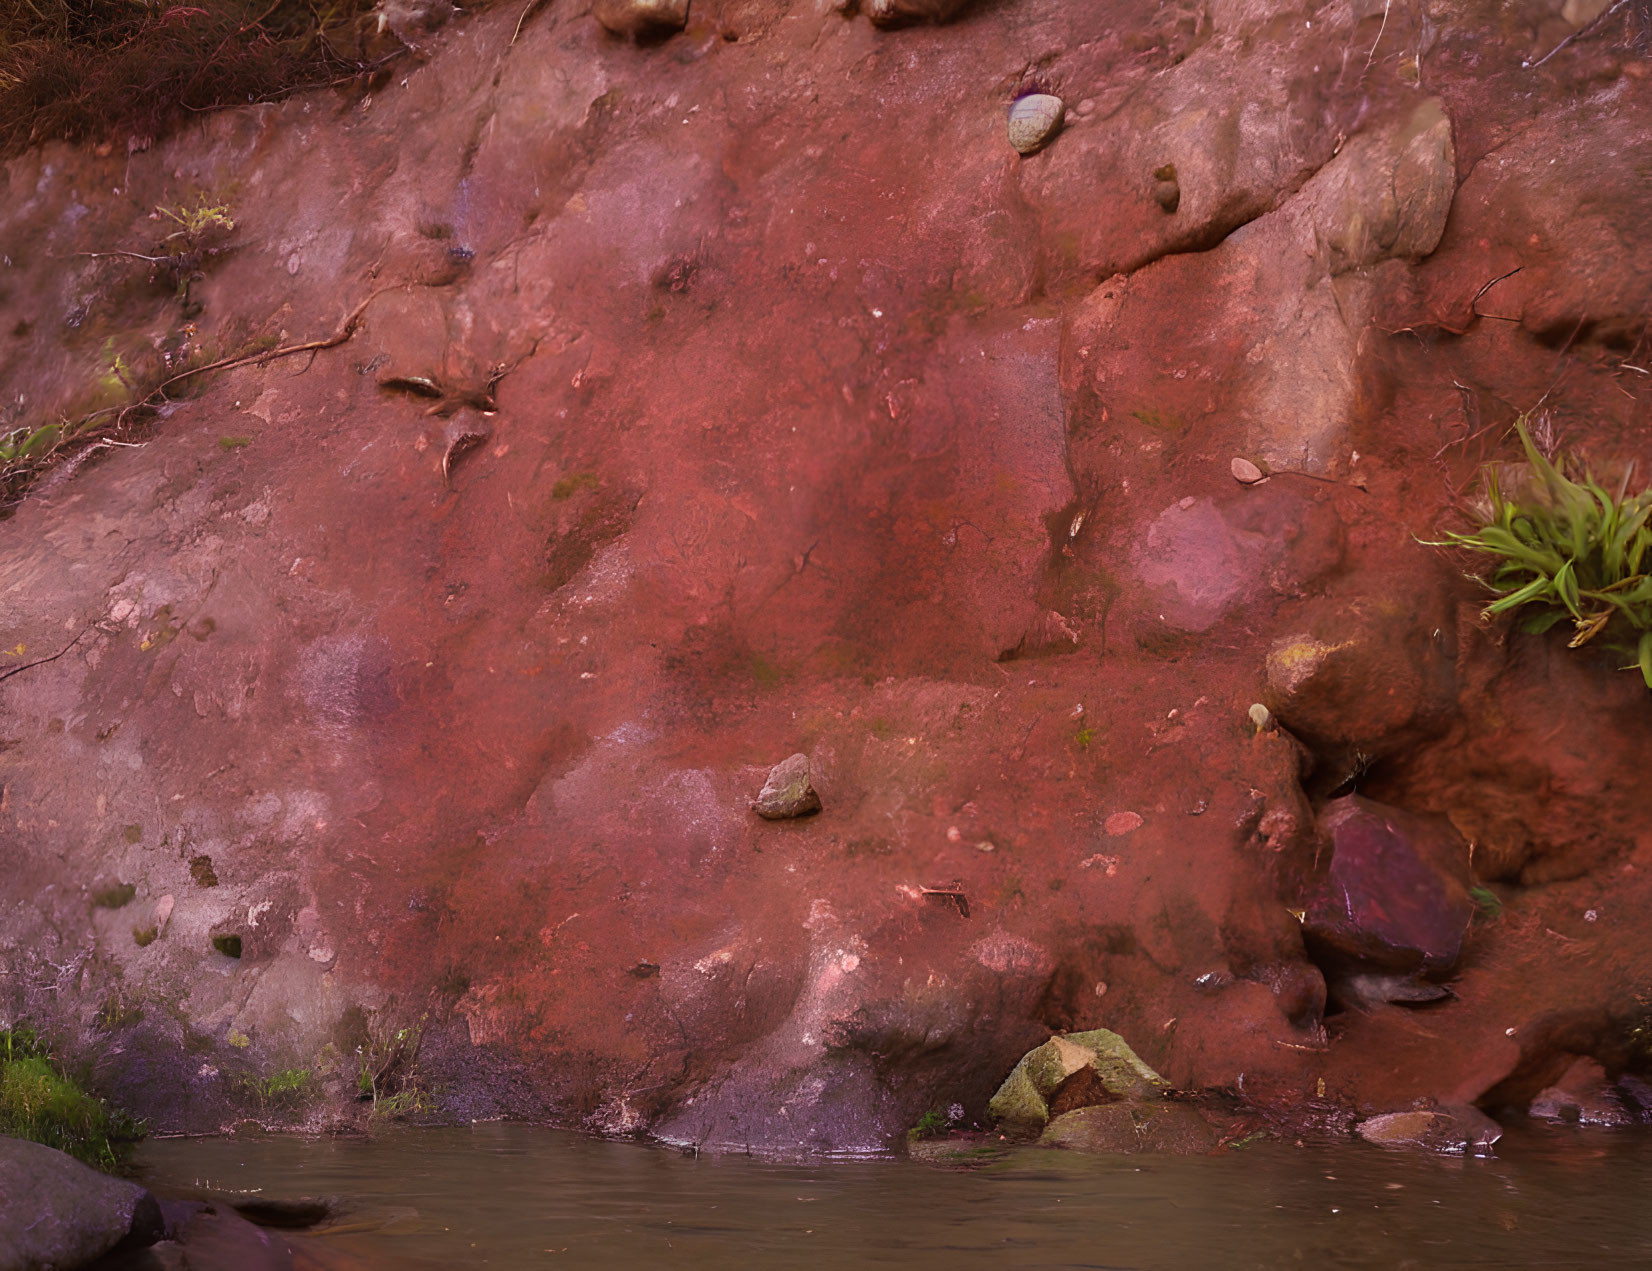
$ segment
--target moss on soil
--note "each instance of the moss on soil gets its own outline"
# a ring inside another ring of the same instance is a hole
[[[0,1133],[36,1142],[65,1152],[95,1167],[112,1170],[121,1167],[130,1149],[144,1134],[144,1125],[88,1093],[66,1073],[32,1031],[25,1029],[0,1030]]]

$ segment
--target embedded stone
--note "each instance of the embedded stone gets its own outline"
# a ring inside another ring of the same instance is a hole
[[[1304,905],[1303,934],[1322,965],[1354,972],[1377,971],[1441,979],[1455,967],[1476,906],[1467,891],[1468,848],[1445,819],[1421,816],[1357,796],[1346,796],[1330,802],[1320,816],[1320,831],[1329,844],[1329,859],[1324,876],[1308,887]]]
[[[1070,1082],[1078,1080],[1093,1092],[1093,1101],[1153,1098],[1168,1088],[1168,1083],[1135,1054],[1123,1038],[1107,1029],[1052,1036],[1048,1042],[1026,1053],[990,1101],[989,1114],[1006,1127],[1029,1129],[1041,1127],[1050,1120],[1052,1103]]]
[[[603,27],[616,34],[633,36],[680,29],[686,25],[690,0],[596,0],[591,12]]]
[[[1032,93],[1017,99],[1010,108],[1007,121],[1007,136],[1013,148],[1022,155],[1029,155],[1042,148],[1061,128],[1065,112],[1065,105],[1061,98],[1047,93]]]
[[[752,807],[759,816],[772,820],[794,818],[810,815],[821,810],[821,800],[812,785],[808,757],[800,753],[793,755],[773,768]]]
[[[1326,772],[1340,781],[1360,766],[1439,730],[1453,705],[1455,685],[1455,627],[1444,589],[1430,573],[1410,580],[1373,579],[1356,595],[1326,597],[1303,608],[1303,626],[1273,642],[1266,658],[1267,685],[1262,699],[1287,728],[1326,759]]]
[[[882,26],[894,26],[920,22],[946,22],[958,15],[967,5],[968,0],[870,0],[867,13],[873,23]]]

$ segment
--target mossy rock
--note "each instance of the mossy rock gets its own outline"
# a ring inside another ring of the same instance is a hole
[[[1041,1129],[1050,1119],[1050,1101],[1069,1080],[1087,1071],[1102,1098],[1138,1100],[1156,1098],[1168,1088],[1168,1083],[1146,1064],[1118,1034],[1105,1029],[1053,1036],[1046,1043],[1026,1053],[989,1103],[989,1113],[1007,1128]]]
[[[1150,1152],[1186,1155],[1204,1154],[1214,1150],[1220,1141],[1217,1131],[1195,1107],[1175,1102],[1129,1100],[1080,1108],[1062,1114],[1051,1120],[1038,1141],[1043,1145],[1094,1153],[1127,1153]]]

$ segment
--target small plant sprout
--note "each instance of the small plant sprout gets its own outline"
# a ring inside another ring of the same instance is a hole
[[[1486,617],[1523,610],[1521,628],[1529,632],[1543,632],[1569,618],[1574,630],[1568,647],[1577,648],[1593,642],[1626,652],[1652,688],[1652,574],[1652,488],[1629,494],[1632,469],[1626,471],[1612,494],[1586,470],[1578,480],[1567,475],[1565,458],[1547,459],[1535,445],[1524,416],[1515,424],[1531,471],[1522,491],[1505,495],[1495,470],[1488,472],[1483,524],[1472,534],[1451,533],[1431,546],[1462,548],[1494,557],[1495,569],[1479,580],[1498,596],[1483,611]]]
[[[932,1138],[945,1134],[949,1127],[947,1114],[937,1107],[926,1112],[908,1132],[909,1140],[918,1141]]]
[[[167,241],[181,238],[193,246],[211,233],[220,232],[226,234],[234,231],[235,225],[228,204],[210,204],[204,194],[199,197],[194,209],[182,204],[173,207],[157,206],[156,213],[178,224],[179,228],[167,236]]]

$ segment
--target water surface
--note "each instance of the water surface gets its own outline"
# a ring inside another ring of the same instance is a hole
[[[948,1169],[905,1160],[775,1163],[740,1157],[697,1157],[651,1145],[597,1141],[550,1129],[483,1123],[467,1128],[397,1130],[365,1141],[259,1137],[152,1141],[142,1147],[138,1164],[152,1187],[258,1189],[266,1196],[334,1195],[348,1207],[324,1241],[340,1251],[454,1267],[858,1268],[871,1266],[963,1271],[979,1268],[1264,1269],[1290,1268],[1644,1268],[1652,1266],[1652,1132],[1524,1129],[1505,1138],[1499,1159],[1469,1160],[1397,1154],[1357,1143],[1302,1148],[1267,1142],[1210,1158],[1092,1157],[1031,1147],[971,1169]]]

